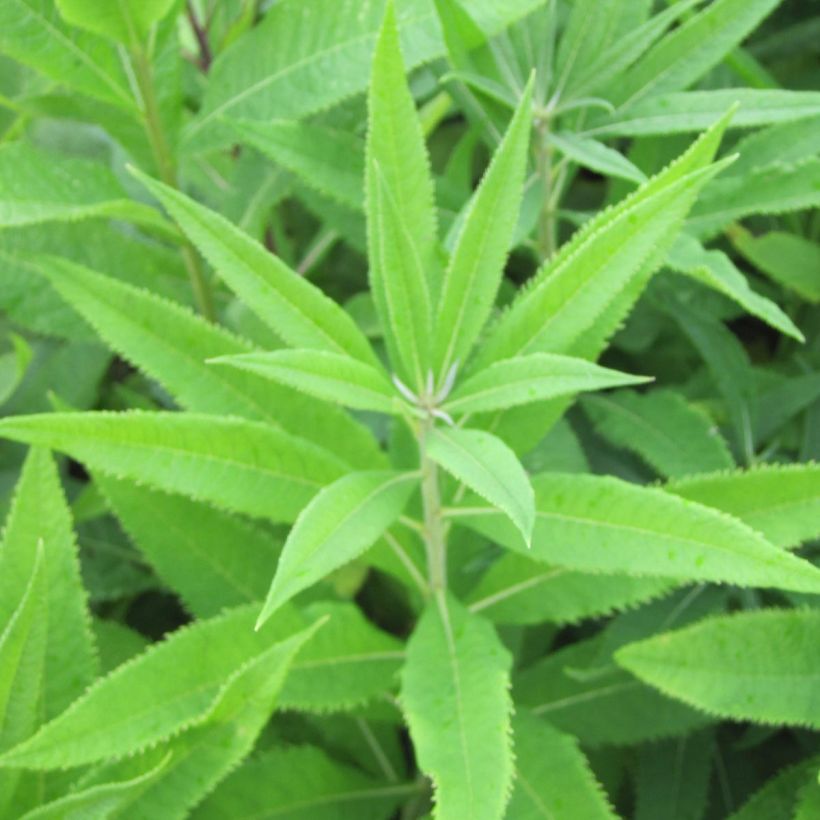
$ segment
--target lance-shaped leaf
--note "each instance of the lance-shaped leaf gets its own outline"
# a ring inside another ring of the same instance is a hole
[[[469,205],[444,278],[441,296],[435,319],[435,364],[441,380],[454,364],[465,361],[490,313],[502,278],[504,266],[518,219],[531,130],[533,79],[530,79],[506,134]]]
[[[646,175],[636,166],[618,151],[596,140],[579,137],[570,133],[549,134],[549,141],[566,157],[581,166],[607,176],[623,179],[641,184],[646,181]],[[719,113],[726,110],[727,106]]]
[[[320,625],[316,624],[280,643],[274,645],[249,661],[232,675],[218,693],[213,705],[191,728],[167,742],[136,757],[100,767],[83,781],[91,786],[112,781],[118,781],[153,768],[167,757],[171,757],[159,775],[127,804],[126,816],[141,817],[162,817],[171,820],[183,820],[191,815],[191,809],[246,757],[253,747],[260,732],[268,722],[294,658]]]
[[[136,44],[146,37],[153,26],[169,13],[175,0],[120,0],[112,4],[104,0],[56,0],[56,4],[65,20],[75,26],[99,34],[116,42],[128,44]]]
[[[234,292],[290,346],[342,353],[370,362],[374,361],[375,355],[366,339],[353,320],[341,307],[258,243],[223,217],[196,202],[180,192],[150,178],[133,169],[133,174],[156,196],[190,239]]]
[[[257,624],[261,625],[285,602],[323,577],[356,557],[375,542],[378,538],[400,515],[418,481],[418,474],[387,471],[374,471],[350,474],[329,485],[308,504],[297,519],[286,541],[275,576]]]
[[[547,621],[560,624],[575,623],[586,618],[609,615],[621,609],[631,608],[669,592],[676,584],[668,579],[595,574],[575,571],[562,567],[554,567],[516,553],[506,553],[495,562],[468,595],[467,600],[471,612],[478,612],[496,622],[506,624],[537,624]]]
[[[560,732],[545,721],[524,711],[517,714],[513,721],[516,767],[515,784],[508,810],[508,816],[525,820],[537,820],[541,818],[583,818],[587,820],[617,820],[601,786],[597,781],[575,738]]]
[[[718,582],[810,592],[820,592],[820,571],[808,562],[780,550],[737,519],[703,505],[674,498],[663,490],[635,485],[613,478],[600,476],[544,473],[534,478],[536,521],[530,549],[504,517],[489,508],[466,508],[462,511],[469,525],[507,547],[546,563],[584,571],[619,573]]]
[[[535,353],[500,361],[480,371],[459,385],[441,408],[451,414],[468,414],[497,410],[546,399],[649,381],[648,377],[634,376],[603,367],[580,358],[544,353]]]
[[[364,141],[352,132],[330,129],[317,124],[280,120],[259,122],[243,120],[230,122],[230,127],[239,143],[251,145],[291,172],[316,191],[347,207],[361,212],[364,208]]]
[[[49,257],[41,260],[39,268],[59,294],[79,313],[115,351],[162,384],[183,408],[197,412],[234,415],[268,423],[321,445],[354,466],[366,468],[379,465],[382,460],[375,438],[345,413],[275,384],[253,372],[213,368],[205,362],[212,357],[247,354],[254,349],[250,343],[178,305],[146,291],[118,281],[62,259]]]
[[[225,608],[261,600],[265,594],[281,548],[281,542],[266,532],[233,515],[178,495],[172,495],[108,476],[96,475],[95,480],[124,528],[154,568],[161,579],[180,595],[190,612],[201,618],[214,616]]]
[[[436,816],[442,820],[492,820],[503,815],[513,777],[513,758],[510,727],[512,704],[509,694],[510,656],[490,624],[478,616],[471,615],[452,597],[429,603],[408,643],[406,663],[402,671],[401,699],[420,768],[433,779],[435,790]]]
[[[772,777],[747,800],[728,820],[767,820],[774,817],[794,817],[794,812],[800,791],[809,783],[816,783],[820,759],[810,757],[780,771]]]
[[[251,353],[213,359],[211,363],[218,369],[246,371],[264,378],[279,382],[292,388],[328,401],[336,402],[352,408],[395,414],[398,410],[398,394],[382,369],[344,355],[310,350],[279,350],[265,353]]]
[[[737,88],[716,90],[683,92],[652,97],[618,111],[594,129],[595,133],[610,136],[637,136],[702,131],[733,104],[740,103],[731,124],[733,128],[752,127],[799,120],[820,114],[820,92]]]
[[[706,712],[726,718],[766,723],[820,727],[820,705],[817,700],[817,680],[820,673],[820,644],[817,640],[820,612],[809,610],[759,610],[712,618],[675,632],[663,634],[622,648],[615,655],[617,662],[641,679],[665,693]]]
[[[417,790],[412,784],[380,782],[351,766],[338,762],[317,746],[300,745],[269,750],[253,758],[228,777],[198,808],[193,816],[198,820],[237,820],[254,817],[281,816],[296,820],[382,820],[394,811],[399,801],[413,795]]]
[[[729,256],[721,251],[707,250],[694,238],[686,234],[680,234],[670,249],[666,260],[669,267],[674,270],[688,275],[730,298],[751,314],[759,318],[779,331],[800,341],[805,341],[803,335],[790,318],[775,303],[752,290],[746,278],[734,264]]]
[[[585,397],[581,400],[583,409],[591,418],[597,432],[613,444],[633,451],[662,476],[683,476],[705,471],[731,468],[734,463],[728,447],[715,426],[706,415],[691,405],[678,393],[668,390],[655,390],[645,393],[618,391],[605,396]]]
[[[684,498],[722,510],[740,519],[778,546],[792,548],[820,536],[820,465],[812,463],[784,465],[761,465],[750,470],[691,476],[671,482],[664,489]]]
[[[376,45],[368,101],[368,126],[365,187],[371,288],[395,366],[408,382],[420,390],[424,384],[429,369],[433,303],[438,290],[436,249],[437,231],[431,174],[423,134],[405,75],[393,2],[389,1]]]
[[[98,680],[65,711],[44,726],[33,736],[0,757],[0,765],[36,769],[66,768],[137,752],[177,733],[203,717],[213,707],[224,684],[240,667],[265,652],[274,643],[304,627],[304,619],[293,610],[283,611],[277,621],[261,632],[252,630],[254,607],[246,606],[175,632],[161,643],[152,646],[135,659],[120,666],[107,676]]]
[[[64,158],[46,153],[23,142],[13,142],[0,147],[0,228],[20,227],[53,222],[63,222],[94,218],[113,218],[131,221],[154,228],[166,234],[174,235],[173,228],[156,209],[131,199],[113,173],[100,163],[82,159]]]
[[[535,514],[533,490],[525,470],[513,452],[500,440],[486,432],[448,427],[433,429],[427,437],[425,444],[426,455],[463,483],[488,501],[509,519],[528,545],[532,536]]]
[[[104,473],[140,481],[160,489],[182,494],[256,516],[291,522],[318,490],[346,472],[343,463],[316,445],[263,424],[236,419],[193,414],[133,411],[125,413],[89,412],[9,417],[0,422],[0,437],[53,447]]]

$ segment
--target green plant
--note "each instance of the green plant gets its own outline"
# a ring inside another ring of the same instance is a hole
[[[809,543],[820,535],[819,370],[816,258],[820,94],[780,89],[762,60],[740,45],[778,0],[639,2],[338,1],[191,3],[75,0],[0,0],[0,48],[16,71],[2,100],[12,113],[0,151],[0,245],[10,350],[2,361],[0,437],[31,449],[4,444],[4,472],[15,482],[0,558],[0,812],[10,817],[397,817],[480,818],[732,817],[810,816],[816,800],[818,706],[817,557]],[[793,764],[733,814],[761,782],[741,776],[744,746]],[[743,345],[726,323],[743,310],[760,321]],[[766,727],[796,727],[794,747],[782,752]],[[759,127],[718,158],[727,131]],[[725,793],[707,810],[713,760]],[[737,741],[721,720],[762,724]],[[95,157],[69,157],[55,150],[72,138]],[[770,330],[781,334],[772,353],[749,355]],[[64,490],[51,449],[69,457]],[[771,279],[748,282],[747,261]],[[198,106],[189,117],[181,79]],[[367,270],[366,288],[345,273]],[[98,158],[101,127],[110,163]],[[179,41],[197,55],[184,66]]]

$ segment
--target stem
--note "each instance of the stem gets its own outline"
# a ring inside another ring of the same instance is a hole
[[[428,418],[423,424],[419,437],[419,446],[421,454],[421,464],[422,478],[421,487],[423,510],[423,533],[427,556],[430,588],[435,595],[442,595],[447,586],[446,543],[441,511],[441,499],[439,486],[437,465],[425,455],[425,439],[432,428],[433,420]]]
[[[133,48],[131,53],[134,75],[139,93],[145,131],[155,159],[161,180],[168,186],[179,189],[174,156],[166,138],[162,123],[156,92],[151,62],[145,48],[140,44]],[[181,251],[188,274],[195,302],[200,313],[208,320],[213,322],[215,318],[212,296],[198,254],[187,240],[183,245]]]
[[[537,229],[537,245],[540,256],[545,260],[549,260],[553,255],[557,247],[555,216],[556,209],[553,200],[553,170],[552,166],[553,150],[548,138],[549,130],[549,120],[545,118],[539,124],[537,128],[536,159],[537,172],[544,189],[544,201],[539,217]]]

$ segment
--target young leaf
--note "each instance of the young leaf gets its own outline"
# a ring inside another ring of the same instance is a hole
[[[507,547],[545,563],[590,572],[618,573],[719,582],[811,592],[820,591],[820,571],[809,563],[777,548],[741,522],[706,506],[674,498],[662,490],[634,485],[614,478],[600,476],[544,473],[534,478],[536,520],[531,546],[526,547],[504,516],[489,508],[465,508],[462,512],[470,526]]]
[[[622,648],[615,655],[617,662],[641,679],[665,693],[709,713],[727,718],[774,724],[820,727],[820,709],[816,697],[816,681],[820,671],[820,647],[816,638],[820,624],[820,612],[807,610],[799,611],[758,610],[709,619],[673,633],[663,634]]]
[[[375,361],[375,355],[366,339],[353,320],[341,307],[259,244],[224,218],[181,193],[132,169],[133,174],[148,188],[167,209],[193,243],[211,263],[218,273],[246,304],[290,346],[344,353],[369,363]]]
[[[461,383],[441,408],[451,414],[467,414],[496,410],[550,398],[573,395],[583,391],[592,391],[649,381],[646,377],[634,376],[599,366],[583,359],[544,353],[534,353],[497,362]]]
[[[644,173],[618,151],[592,139],[579,137],[569,133],[549,134],[549,141],[563,154],[578,165],[608,176],[623,179],[640,184],[646,181],[646,177]]]
[[[435,317],[435,363],[440,381],[451,367],[466,360],[493,306],[518,218],[531,129],[533,78],[524,92],[505,136],[471,201],[445,274],[441,295]]]
[[[352,408],[394,414],[398,412],[398,393],[382,370],[347,356],[326,352],[306,350],[278,350],[266,353],[249,353],[212,359],[212,364],[247,372],[282,383],[292,388],[328,401],[336,402]]]
[[[497,438],[486,432],[449,427],[432,429],[425,442],[426,455],[463,483],[488,501],[508,518],[529,545],[532,535],[535,516],[533,493],[528,476],[513,452]]]
[[[318,490],[345,472],[343,463],[316,445],[263,424],[231,418],[193,414],[133,411],[125,413],[88,412],[10,417],[0,421],[0,437],[53,447],[71,455],[93,469],[122,478],[129,478],[247,514],[291,522]]]
[[[820,536],[820,465],[809,463],[788,465],[761,465],[750,470],[693,476],[676,480],[665,486],[667,491],[689,500],[714,507],[740,519],[778,546],[791,549]]]
[[[286,541],[272,585],[257,623],[260,627],[280,606],[296,594],[356,557],[375,542],[378,538],[400,515],[418,481],[418,474],[384,471],[373,471],[347,475],[325,488],[300,514]]]
[[[102,0],[56,0],[56,4],[64,19],[72,25],[101,35],[114,41],[131,45],[141,42],[149,33],[152,27],[170,12],[176,0],[119,0],[113,3]]]
[[[368,126],[365,187],[371,288],[395,366],[413,387],[422,390],[430,365],[429,353],[433,301],[439,288],[435,272],[437,234],[432,181],[424,139],[414,101],[406,82],[393,1],[389,0],[377,42],[368,99]]]
[[[401,702],[410,730],[420,768],[434,780],[436,815],[441,820],[493,820],[503,815],[513,778],[513,756],[510,739],[511,700],[508,693],[511,658],[490,625],[478,616],[471,615],[453,598],[430,602],[408,643],[406,663],[402,670]]]
[[[535,820],[546,817],[558,820],[613,820],[617,818],[609,805],[603,789],[596,780],[575,738],[560,732],[545,721],[536,718],[525,711],[517,714],[513,721],[516,764],[515,785],[510,802],[507,816],[525,820]]]
[[[269,534],[237,517],[178,495],[171,495],[107,476],[96,475],[95,480],[124,528],[161,578],[180,595],[190,612],[201,618],[213,617],[227,607],[258,601],[264,597],[281,548],[281,543]]]
[[[731,468],[734,463],[728,447],[706,415],[688,403],[680,394],[670,390],[654,390],[643,394],[631,391],[617,391],[604,396],[584,397],[582,404],[584,410],[591,418],[597,432],[614,445],[628,449],[636,453],[660,475],[671,477]]]

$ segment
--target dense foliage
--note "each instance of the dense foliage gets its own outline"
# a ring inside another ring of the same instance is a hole
[[[820,67],[820,17],[796,0],[0,0],[0,479],[0,816],[11,818],[220,818],[556,820],[806,820],[820,816],[820,465]]]

